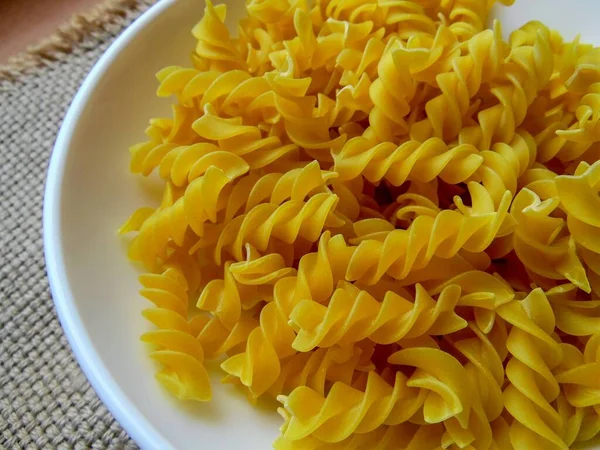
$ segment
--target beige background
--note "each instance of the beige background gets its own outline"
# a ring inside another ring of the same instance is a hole
[[[50,36],[62,24],[69,21],[73,15],[87,11],[103,0],[0,0],[0,65],[6,63],[9,57],[25,49],[29,46],[38,43],[46,37]]]

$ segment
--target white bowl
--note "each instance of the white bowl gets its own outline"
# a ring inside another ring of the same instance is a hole
[[[155,73],[165,65],[188,64],[188,56],[194,44],[190,30],[202,15],[203,5],[199,0],[164,0],[148,11],[120,36],[96,65],[85,81],[70,108],[58,137],[48,173],[44,209],[44,235],[46,259],[51,288],[60,319],[77,359],[92,385],[109,409],[134,440],[145,449],[171,449],[216,448],[253,450],[269,448],[278,433],[279,417],[274,413],[254,408],[232,386],[221,386],[216,370],[214,400],[207,404],[182,403],[171,398],[154,379],[155,369],[138,337],[150,327],[139,312],[149,305],[138,294],[137,272],[127,260],[123,243],[116,237],[116,231],[124,219],[139,205],[156,205],[158,193],[151,183],[142,183],[128,172],[129,159],[128,146],[143,139],[143,131],[150,117],[169,116],[169,100],[157,98]],[[505,9],[498,10],[505,21],[505,33],[537,15],[554,27],[563,25],[559,6],[564,0],[529,1],[543,8],[516,15]],[[569,12],[568,24],[562,28],[570,38],[577,27],[583,26],[583,37],[592,38],[597,35],[584,32],[588,24],[594,26],[599,22],[584,11],[599,10],[597,0],[580,0],[580,7]],[[228,21],[231,25],[245,12],[242,0],[225,0],[229,4]]]

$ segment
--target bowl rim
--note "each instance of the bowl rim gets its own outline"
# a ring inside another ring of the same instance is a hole
[[[79,365],[95,391],[110,412],[129,435],[141,448],[148,449],[173,450],[172,444],[167,441],[144,416],[121,389],[100,358],[83,324],[67,277],[61,238],[62,216],[62,193],[65,167],[69,150],[78,121],[98,83],[124,48],[139,35],[145,27],[178,1],[176,0],[159,0],[124,30],[115,40],[95,64],[78,90],[66,114],[56,139],[50,159],[44,192],[42,221],[44,253],[50,289],[59,320],[72,350]]]

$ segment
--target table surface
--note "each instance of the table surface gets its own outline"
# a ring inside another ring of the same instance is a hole
[[[73,15],[83,13],[89,10],[94,6],[102,2],[102,0],[0,0],[0,65],[7,63],[10,56],[25,50],[28,46],[36,44],[56,31],[59,26],[69,21]]]

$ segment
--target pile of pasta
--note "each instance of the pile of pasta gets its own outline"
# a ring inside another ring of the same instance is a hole
[[[158,96],[173,98],[172,117],[150,119],[146,141],[131,147],[131,172],[145,176],[158,174],[165,190],[159,207],[136,210],[119,231],[133,232],[128,257],[145,267],[141,293],[155,305],[142,313],[156,328],[142,336],[161,368],[156,378],[178,398],[208,401],[212,395],[205,360],[218,360],[228,382],[243,387],[252,402],[264,396],[278,400],[284,421],[275,449],[565,449],[600,433],[600,50],[577,40],[569,42],[539,22],[530,22],[503,39],[499,22],[486,27],[493,0],[317,0],[310,6],[303,0],[250,0],[234,34],[225,26],[226,6],[207,3],[204,15],[192,32],[197,41],[189,67],[170,66],[158,72]]]

